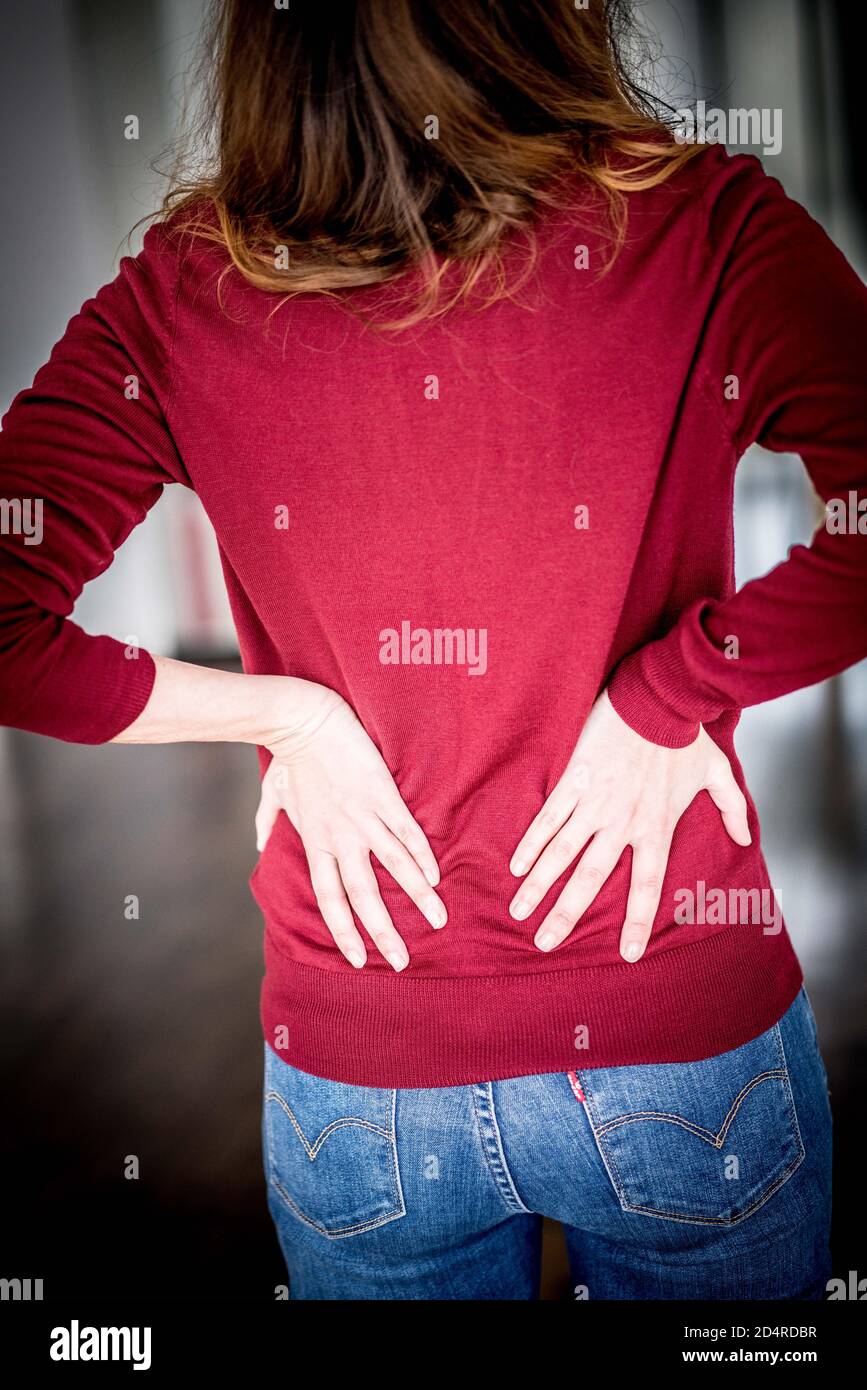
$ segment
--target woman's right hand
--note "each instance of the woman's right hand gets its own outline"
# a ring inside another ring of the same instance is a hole
[[[351,964],[360,969],[366,962],[366,947],[353,919],[353,909],[383,957],[398,971],[407,966],[410,956],[384,905],[370,861],[371,852],[411,899],[434,928],[445,926],[447,909],[432,888],[439,882],[439,869],[425,835],[407,808],[382,757],[349,705],[335,691],[311,683],[307,692],[308,711],[302,725],[267,742],[273,758],[264,776],[256,818],[257,848],[263,850],[279,813],[284,810],[303,842],[318,908],[338,948]]]

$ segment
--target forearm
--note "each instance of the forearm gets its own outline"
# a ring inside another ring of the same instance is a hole
[[[149,744],[217,741],[250,743],[278,749],[315,728],[341,699],[336,693],[312,682],[287,676],[251,675],[204,667],[160,656],[153,656],[156,674],[150,696],[140,715],[110,742],[118,743]]]

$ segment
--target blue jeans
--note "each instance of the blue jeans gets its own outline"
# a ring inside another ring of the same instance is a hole
[[[538,1297],[542,1216],[563,1223],[577,1299],[821,1299],[830,1274],[831,1126],[826,1077],[808,997],[803,989],[779,1023],[742,1047],[699,1062],[580,1070],[433,1089],[381,1089],[323,1081],[286,1065],[267,1045],[263,1134],[269,1205],[288,1267],[290,1298],[325,1300],[531,1300]]]

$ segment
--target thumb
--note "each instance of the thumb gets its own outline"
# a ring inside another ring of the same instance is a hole
[[[727,761],[724,757],[722,763],[716,767],[706,785],[706,789],[714,803],[720,811],[725,829],[734,842],[742,846],[749,846],[753,842],[748,826],[747,805],[746,800],[732,773]]]
[[[263,851],[274,825],[280,810],[279,801],[263,793],[260,800],[255,817],[256,847],[259,852]]]

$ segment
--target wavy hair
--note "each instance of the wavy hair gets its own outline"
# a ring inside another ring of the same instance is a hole
[[[177,163],[160,216],[180,220],[187,232],[224,246],[232,264],[251,285],[286,297],[311,292],[334,294],[398,279],[411,266],[420,272],[409,313],[389,327],[400,327],[446,311],[494,270],[492,299],[508,291],[500,252],[510,233],[527,232],[544,207],[556,201],[564,176],[603,198],[615,255],[626,233],[626,194],[666,181],[698,148],[675,141],[667,117],[634,77],[636,53],[647,49],[628,0],[588,0],[585,9],[568,0],[359,0],[278,4],[273,0],[216,0],[209,18],[198,74],[202,99],[186,156],[197,160],[197,173],[184,175]],[[445,299],[440,290],[451,267],[453,288]]]

